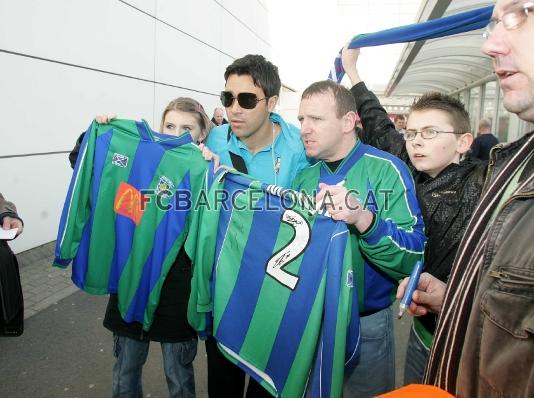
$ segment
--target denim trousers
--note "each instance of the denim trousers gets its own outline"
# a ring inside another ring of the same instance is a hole
[[[113,368],[112,389],[112,397],[117,398],[143,398],[142,381],[142,370],[147,358],[150,342],[139,341],[131,338],[114,334],[114,354],[116,361]],[[197,341],[193,339],[185,342],[171,343],[161,343],[162,354],[164,363],[164,369],[170,398],[195,398],[195,388],[193,364],[197,349]]]
[[[405,365],[404,370],[404,385],[416,383],[417,384],[421,384],[423,379],[424,372],[429,355],[429,351],[416,334],[413,325],[412,325],[407,346]]]
[[[361,327],[361,334],[360,357],[355,367],[351,369],[346,370],[344,386],[344,396],[361,398],[372,397],[395,389],[395,355],[393,321],[393,314],[391,306],[370,315],[360,317]]]

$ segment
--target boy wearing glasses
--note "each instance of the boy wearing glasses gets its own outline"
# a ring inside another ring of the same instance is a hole
[[[220,97],[222,104],[225,108],[229,124],[214,128],[209,135],[206,144],[211,151],[219,155],[221,164],[233,167],[264,182],[289,187],[297,172],[309,165],[306,157],[298,128],[284,121],[281,116],[273,112],[277,102],[281,85],[277,67],[260,55],[249,54],[235,61],[227,67],[224,76],[226,83],[225,88]]]
[[[460,101],[444,94],[428,92],[412,105],[407,122],[407,128],[402,135],[398,133],[375,95],[369,91],[359,76],[356,64],[360,49],[343,50],[343,66],[353,85],[351,91],[355,99],[364,129],[360,137],[362,141],[398,156],[406,162],[412,170],[425,225],[425,232],[428,238],[425,250],[425,271],[444,282],[448,279],[459,244],[480,196],[484,180],[487,163],[468,160],[461,161],[461,157],[468,151],[473,140],[470,130],[469,115]],[[404,384],[421,383],[437,321],[437,314],[429,313],[414,320],[408,343],[404,375]]]

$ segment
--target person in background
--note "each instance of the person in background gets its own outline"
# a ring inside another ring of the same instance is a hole
[[[487,161],[489,158],[490,149],[499,143],[498,139],[491,133],[491,122],[486,119],[482,119],[479,123],[478,128],[478,132],[476,137],[467,156],[471,158],[477,158],[481,160]]]
[[[425,373],[424,383],[435,385],[459,397],[532,397],[534,390],[534,304],[534,249],[532,244],[534,211],[534,132],[530,132],[512,143],[496,145],[490,155],[490,164],[482,194],[461,242],[445,290],[442,282],[425,273],[414,293],[410,312],[419,315],[429,311],[440,312],[439,319]],[[498,0],[493,10],[493,15],[485,31],[482,51],[491,58],[503,95],[503,106],[526,122],[534,123],[534,52],[530,49],[534,34],[534,4],[522,1]],[[402,295],[407,283],[406,279],[399,287],[398,296]]]
[[[211,120],[212,122],[215,126],[219,126],[224,124],[228,124],[228,122],[224,117],[224,110],[221,108],[218,107],[214,109],[214,111],[213,116]]]
[[[405,116],[401,114],[397,114],[394,118],[394,124],[396,129],[398,133],[402,134],[405,132],[406,126],[406,118]]]
[[[10,248],[6,240],[0,240],[0,336],[20,336],[23,332],[24,304],[18,264],[16,257]],[[24,226],[22,219],[18,215],[15,205],[11,202],[7,201],[0,192],[0,227],[5,230],[17,229],[16,236],[19,236],[23,232]]]
[[[166,277],[162,288],[158,306],[155,312],[153,323],[149,331],[144,331],[141,323],[135,322],[128,323],[123,320],[119,311],[117,294],[110,294],[103,325],[113,333],[114,344],[113,351],[116,361],[113,368],[112,397],[143,397],[142,386],[142,370],[147,358],[150,341],[160,342],[165,372],[170,398],[195,398],[195,388],[193,363],[197,350],[197,336],[187,319],[187,308],[191,287],[191,278],[192,272],[190,260],[182,246]],[[200,103],[190,98],[180,97],[170,102],[163,112],[160,128],[161,133],[177,136],[188,132],[197,143],[206,137],[212,126],[211,122]],[[69,156],[73,169],[79,152],[78,143]],[[98,123],[107,123],[114,117],[110,116],[97,116]],[[207,160],[206,153],[204,148],[203,155]]]

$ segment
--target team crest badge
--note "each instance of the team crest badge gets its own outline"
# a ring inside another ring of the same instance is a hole
[[[112,159],[112,164],[121,167],[126,168],[128,164],[128,159],[130,159],[126,156],[118,153],[114,153]]]
[[[353,288],[354,284],[353,275],[353,271],[351,270],[350,269],[347,273],[346,283],[347,287],[352,288]]]
[[[160,195],[167,197],[172,196],[175,187],[172,181],[168,178],[164,176],[161,176],[156,188],[156,194],[158,195],[162,194]]]

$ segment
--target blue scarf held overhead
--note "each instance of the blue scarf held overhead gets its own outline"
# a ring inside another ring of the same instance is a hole
[[[420,23],[407,25],[371,33],[356,35],[349,44],[349,48],[357,48],[375,46],[387,44],[401,43],[424,40],[447,36],[483,28],[489,23],[493,9],[493,5]],[[340,51],[334,62],[334,65],[329,75],[329,79],[340,82],[345,74],[342,64]]]

